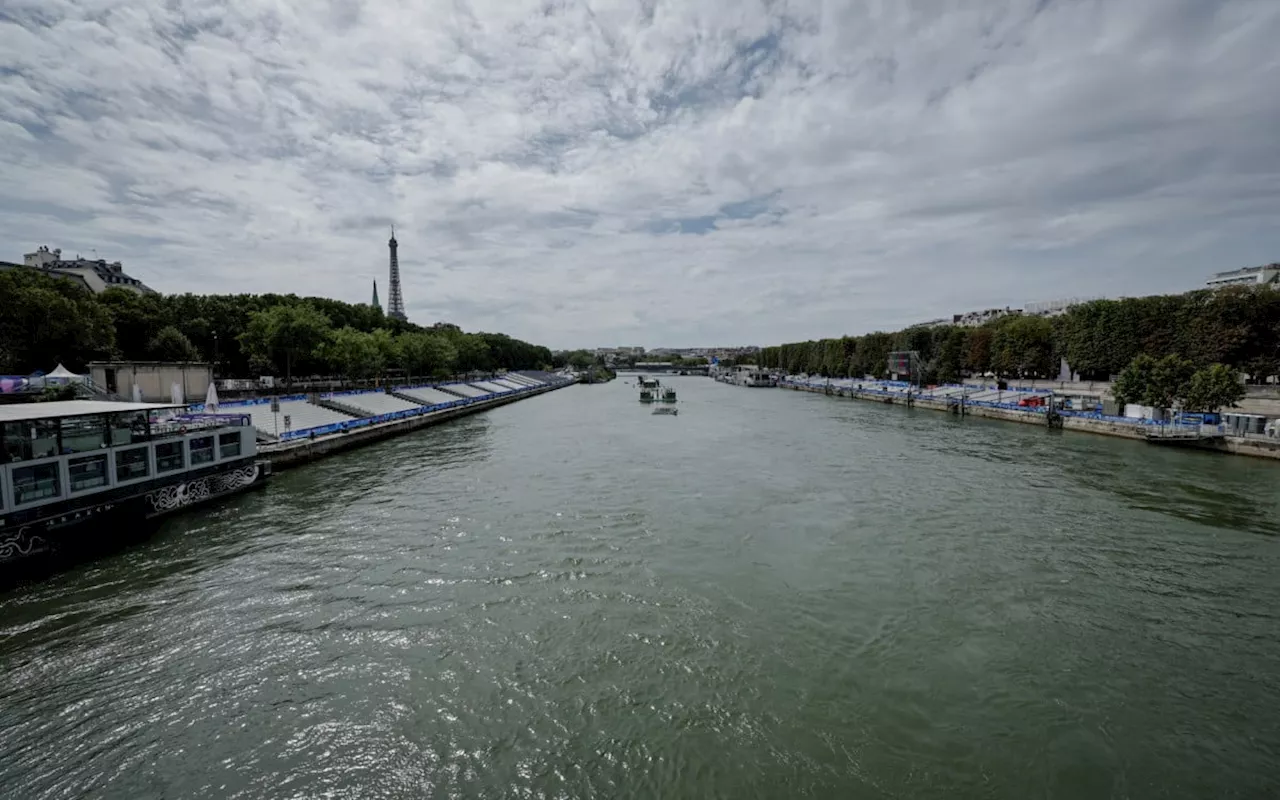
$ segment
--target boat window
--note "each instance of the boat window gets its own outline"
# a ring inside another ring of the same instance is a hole
[[[68,460],[69,479],[70,487],[73,492],[107,485],[107,458],[106,454],[92,455]]]
[[[4,424],[4,449],[7,460],[15,462],[50,457],[57,454],[58,431],[57,420],[29,420]]]
[[[144,477],[149,474],[148,453],[148,447],[138,447],[130,449],[117,451],[115,455],[116,461],[116,481],[126,481]]]
[[[183,442],[179,440],[157,444],[155,448],[156,456],[157,474],[179,470],[184,467],[183,450]]]
[[[61,419],[62,451],[70,454],[96,451],[106,447],[106,416],[93,416],[69,417]]]
[[[238,432],[219,434],[219,448],[220,458],[224,459],[239,456],[241,453],[241,438]]]
[[[24,435],[24,423],[13,422],[3,424],[0,428],[0,437],[3,441],[0,445],[0,463],[14,462],[31,459],[29,441]]]
[[[138,411],[134,412],[123,412],[110,415],[110,446],[119,446],[144,442],[147,438],[147,418],[145,412]]]
[[[199,464],[209,463],[214,460],[214,440],[212,436],[204,436],[190,438],[190,462],[193,467]]]
[[[20,505],[60,496],[59,462],[53,462],[14,468],[11,472],[15,505]]]

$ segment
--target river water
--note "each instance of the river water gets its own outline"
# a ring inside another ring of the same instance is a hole
[[[1280,465],[780,390],[734,388],[699,378],[677,378],[679,417],[652,416],[626,383],[573,387],[278,475],[268,489],[168,522],[151,542],[0,597],[0,795],[18,798],[510,797],[1211,798],[1275,796],[1280,775],[1280,538]]]

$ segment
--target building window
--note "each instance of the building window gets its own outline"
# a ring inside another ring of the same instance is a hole
[[[155,448],[157,467],[157,474],[179,470],[184,467],[183,450],[183,442],[179,440],[157,444]]]
[[[61,421],[61,431],[63,452],[69,454],[97,451],[106,446],[106,416],[101,416],[64,417]]]
[[[107,454],[89,456],[68,460],[69,482],[72,492],[93,488],[107,485]]]
[[[220,458],[225,459],[239,456],[241,452],[241,438],[238,432],[224,433],[219,435],[219,448]]]
[[[190,439],[190,462],[193,467],[200,464],[210,463],[214,461],[214,439],[211,435],[210,436],[194,437]]]
[[[139,447],[116,452],[116,480],[122,482],[145,477],[149,474],[148,455],[148,447]]]
[[[60,496],[60,487],[59,464],[55,462],[16,468],[12,472],[13,489],[15,506]]]

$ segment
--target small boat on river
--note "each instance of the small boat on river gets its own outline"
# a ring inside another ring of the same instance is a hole
[[[672,387],[667,387],[662,390],[661,401],[664,403],[673,403],[677,402],[677,396],[675,391]]]
[[[678,415],[678,409],[667,406],[661,406],[654,409],[651,413],[654,415],[669,415],[673,416]]]

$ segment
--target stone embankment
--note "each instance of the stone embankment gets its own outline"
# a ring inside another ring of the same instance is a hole
[[[1008,407],[1017,403],[1017,398],[1049,393],[1047,387],[1023,391],[1012,389],[997,394],[993,389],[990,393],[1013,402],[973,402],[968,399],[977,393],[967,386],[963,394],[950,398],[937,398],[910,393],[893,384],[844,381],[840,384],[781,382],[778,387],[885,404],[906,406],[1044,427],[1050,426],[1051,418],[1045,407]],[[1147,441],[1153,426],[1111,418],[1065,414],[1052,417],[1053,427],[1102,435]],[[1196,449],[1280,460],[1280,441],[1252,437],[1220,436],[1183,445]]]

